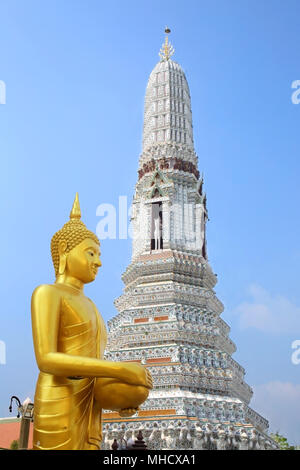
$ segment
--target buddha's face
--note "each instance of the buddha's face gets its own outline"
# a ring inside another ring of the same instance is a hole
[[[67,255],[66,260],[66,264],[65,273],[79,280],[85,284],[94,281],[98,271],[99,267],[102,265],[100,259],[100,247],[93,239],[87,238],[71,250]]]

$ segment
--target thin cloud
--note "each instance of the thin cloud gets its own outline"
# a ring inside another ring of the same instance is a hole
[[[253,398],[250,406],[263,416],[266,416],[269,421],[270,427],[270,432],[278,432],[286,437],[290,445],[300,445],[300,422],[299,418],[300,414],[300,384],[295,384],[288,382],[275,381],[253,387],[254,393]]]
[[[300,333],[300,307],[294,304],[288,299],[279,295],[272,295],[260,286],[255,284],[249,286],[248,290],[251,300],[247,302],[243,302],[236,307],[235,312],[240,318],[240,327],[244,329],[252,327],[265,332],[280,333]]]

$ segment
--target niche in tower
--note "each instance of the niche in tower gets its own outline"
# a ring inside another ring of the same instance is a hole
[[[163,227],[162,206],[162,202],[151,203],[152,222],[151,235],[151,250],[156,250],[163,249]]]

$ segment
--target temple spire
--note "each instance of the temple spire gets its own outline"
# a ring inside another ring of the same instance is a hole
[[[147,434],[150,449],[235,449],[276,448],[276,444],[266,435],[267,421],[248,407],[253,391],[244,380],[244,369],[231,357],[236,348],[229,336],[230,328],[220,316],[224,308],[214,291],[217,279],[210,266],[207,257],[206,223],[208,219],[203,177],[199,181],[198,159],[194,149],[190,92],[185,74],[181,66],[171,59],[172,47],[168,41],[169,28],[165,28],[166,38],[161,51],[161,59],[152,70],[146,88],[144,113],[143,148],[139,162],[138,181],[135,187],[131,214],[132,260],[122,277],[125,285],[124,293],[114,302],[119,313],[109,321],[109,339],[106,349],[106,360],[111,361],[127,361],[144,363],[153,376],[154,389],[136,417],[117,418],[115,413],[107,411],[104,415],[105,437],[104,448],[110,448],[112,433],[124,434],[123,426],[128,430],[141,429]]]
[[[161,61],[165,61],[169,60],[174,53],[175,51],[172,45],[168,41],[168,34],[172,31],[167,27],[166,26],[165,31],[166,35],[164,44],[163,44],[161,49],[160,50],[159,55],[161,59]]]
[[[165,145],[164,149],[168,154],[167,145],[180,144],[184,145],[188,152],[192,152],[191,159],[195,165],[197,159],[194,150],[192,118],[190,94],[186,77],[181,65],[174,61],[172,55],[175,51],[167,38],[171,30],[167,27],[165,28],[166,38],[160,52],[161,59],[155,66],[150,75],[146,89],[144,113],[143,142],[143,153],[140,160],[141,166],[148,161],[148,153],[156,144]],[[158,152],[154,149],[156,156]]]

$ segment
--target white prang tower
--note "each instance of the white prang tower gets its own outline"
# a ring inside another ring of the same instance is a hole
[[[154,389],[138,413],[130,418],[121,418],[118,413],[103,412],[103,448],[109,449],[114,439],[135,438],[140,428],[149,449],[261,449],[277,447],[267,434],[268,422],[248,406],[253,391],[244,381],[244,369],[231,357],[236,348],[228,336],[230,328],[220,317],[224,307],[213,290],[217,280],[208,262],[205,229],[207,219],[206,196],[203,190],[203,179],[198,172],[198,159],[194,149],[190,93],[185,74],[181,66],[171,59],[174,51],[167,36],[160,52],[161,59],[150,74],[145,97],[143,149],[139,162],[138,177],[132,207],[133,246],[131,262],[122,277],[125,285],[124,293],[114,302],[119,313],[109,321],[109,340],[106,356],[109,360],[139,362],[146,365],[154,378]]]

